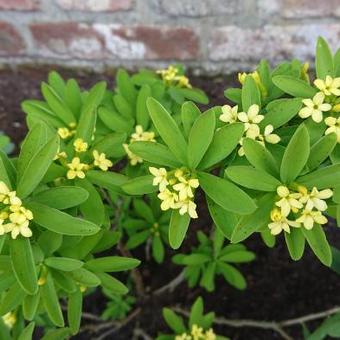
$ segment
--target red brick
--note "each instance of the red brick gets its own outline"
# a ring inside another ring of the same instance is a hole
[[[0,22],[0,55],[16,55],[20,54],[24,51],[25,47],[24,43],[21,36],[20,35],[17,31],[11,24],[4,22]]]
[[[32,24],[30,27],[31,32],[35,42],[37,53],[44,56],[51,57],[70,58],[74,57],[82,59],[91,59],[102,58],[104,53],[104,40],[90,25],[75,23],[67,23],[48,23]]]
[[[35,10],[39,8],[39,4],[38,0],[0,0],[0,10]]]
[[[57,0],[58,5],[62,8],[66,10],[72,10],[89,11],[98,12],[102,11],[113,12],[123,10],[129,10],[132,6],[132,0]]]
[[[329,16],[340,15],[340,0],[282,0],[281,8],[281,12],[284,17],[294,18],[315,17]]]
[[[122,26],[95,24],[95,29],[105,37],[106,47],[109,53],[120,58],[127,59],[167,60],[171,59],[184,60],[197,59],[199,52],[199,45],[198,38],[192,29],[188,28],[176,27],[152,26]]]

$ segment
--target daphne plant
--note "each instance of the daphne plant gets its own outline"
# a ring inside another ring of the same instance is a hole
[[[192,288],[198,284],[210,292],[215,291],[215,279],[217,275],[222,275],[228,283],[238,289],[242,290],[246,288],[246,280],[240,271],[234,267],[235,264],[251,262],[255,258],[255,254],[247,249],[242,244],[228,245],[224,245],[225,237],[217,228],[211,240],[203,233],[199,231],[197,237],[199,241],[199,245],[192,249],[191,253],[187,255],[183,254],[176,254],[173,258],[174,263],[185,266],[184,274],[188,282],[189,287]]]
[[[198,218],[195,200],[195,191],[200,187],[204,190],[208,197],[220,206],[232,211],[245,214],[250,213],[256,209],[256,204],[246,193],[229,181],[210,174],[208,170],[215,167],[233,152],[243,133],[244,129],[243,124],[234,124],[216,130],[216,109],[209,110],[202,114],[194,104],[190,102],[183,105],[181,126],[179,126],[165,108],[154,99],[149,98],[147,104],[152,121],[164,143],[146,142],[136,142],[131,145],[132,152],[141,157],[150,163],[149,170],[150,174],[132,179],[123,185],[123,189],[129,194],[144,194],[157,191],[162,210],[172,210],[169,231],[169,237],[170,245],[174,248],[179,248],[184,238],[191,218]],[[201,138],[202,134],[207,138]]]
[[[194,303],[191,308],[189,316],[188,324],[186,327],[183,318],[168,308],[163,308],[163,316],[167,324],[171,329],[175,333],[171,334],[160,334],[157,338],[157,340],[225,340],[229,339],[223,336],[216,335],[212,327],[215,315],[213,312],[207,313],[209,314],[204,314],[204,307],[203,300],[200,296]]]

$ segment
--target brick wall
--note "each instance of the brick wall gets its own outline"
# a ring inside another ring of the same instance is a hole
[[[293,56],[305,60],[312,60],[316,38],[320,34],[329,40],[333,48],[339,47],[340,35],[340,0],[0,0],[0,64],[40,63],[69,65],[74,66],[89,66],[98,69],[109,66],[125,66],[129,68],[144,66],[160,67],[173,61],[180,61],[199,72],[229,73],[241,69],[250,69],[262,58],[267,58],[273,63]]]

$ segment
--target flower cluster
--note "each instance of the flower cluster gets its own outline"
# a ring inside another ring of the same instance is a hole
[[[16,195],[16,191],[10,191],[5,183],[1,181],[0,184],[0,203],[2,207],[0,214],[0,235],[7,233],[11,233],[11,238],[16,239],[19,234],[25,237],[32,237],[32,232],[29,226],[30,221],[33,219],[33,215],[31,211],[27,209],[22,205],[22,201]]]
[[[280,142],[280,137],[273,133],[274,129],[272,125],[266,125],[262,133],[259,124],[265,117],[259,113],[260,107],[256,104],[252,104],[249,108],[247,112],[238,112],[238,106],[232,107],[228,105],[224,105],[222,108],[222,113],[219,118],[223,122],[231,124],[236,122],[240,122],[244,124],[245,131],[244,136],[240,141],[241,146],[238,152],[240,156],[244,156],[244,151],[242,146],[244,137],[250,138],[259,142],[265,147],[265,142],[275,144]]]
[[[59,128],[57,132],[60,137],[60,138],[65,139],[69,138],[75,135],[76,131],[76,123],[71,123],[70,122],[69,127],[63,127]]]
[[[333,192],[331,189],[327,189],[319,191],[314,187],[309,193],[306,187],[298,185],[297,190],[290,190],[285,186],[280,186],[277,188],[278,200],[275,204],[276,206],[271,212],[271,219],[272,221],[268,226],[273,235],[277,235],[283,231],[290,233],[290,227],[298,228],[303,227],[308,230],[312,230],[314,223],[321,224],[326,224],[328,220],[322,213],[327,209],[327,205],[326,200],[333,196]]]
[[[68,169],[66,176],[68,180],[78,178],[82,179],[85,178],[85,172],[95,167],[99,168],[103,171],[107,171],[113,164],[110,160],[107,159],[105,153],[100,153],[96,150],[93,150],[92,155],[93,159],[93,163],[89,164],[81,161],[81,154],[85,153],[88,149],[88,143],[84,142],[84,140],[78,137],[73,143],[74,150],[76,154],[76,156],[72,158],[71,162],[67,162],[67,156],[66,152],[58,152],[55,159],[59,159],[60,163]]]
[[[263,84],[261,80],[261,78],[258,72],[256,71],[253,72],[248,74],[244,72],[242,73],[238,73],[238,79],[240,83],[241,84],[243,85],[247,76],[248,75],[250,75],[252,77],[259,88],[263,97],[266,97],[267,95],[267,90],[265,86]]]
[[[160,74],[163,80],[166,85],[174,85],[180,87],[192,88],[188,78],[186,76],[182,75],[179,74],[179,70],[176,66],[170,65],[167,69],[159,70],[157,70],[157,73]]]
[[[162,201],[161,206],[161,210],[175,209],[179,209],[179,213],[183,215],[187,213],[192,218],[197,218],[196,205],[194,202],[194,194],[195,190],[199,185],[199,181],[185,168],[177,169],[169,172],[164,168],[149,167],[150,173],[154,176],[153,185],[159,187],[159,191],[158,198]]]
[[[155,142],[155,136],[154,132],[150,132],[144,131],[142,126],[138,124],[135,128],[135,132],[131,134],[130,140],[130,144],[137,141],[142,141]],[[127,154],[129,159],[130,159],[130,163],[133,167],[139,163],[143,163],[143,159],[140,157],[131,152],[129,148],[129,144],[124,143],[123,145],[124,149]]]
[[[216,340],[216,335],[212,329],[211,328],[205,332],[204,332],[203,328],[198,326],[195,324],[194,324],[191,329],[191,330],[190,334],[186,333],[184,333],[175,337],[175,340]]]
[[[304,106],[299,112],[299,116],[304,119],[311,117],[314,122],[319,123],[324,122],[328,127],[325,132],[325,134],[335,133],[337,136],[337,140],[340,144],[340,117],[338,113],[340,112],[340,77],[334,78],[328,75],[324,80],[320,79],[316,79],[314,82],[315,87],[319,90],[312,98],[302,99]],[[324,113],[331,114],[324,119]]]

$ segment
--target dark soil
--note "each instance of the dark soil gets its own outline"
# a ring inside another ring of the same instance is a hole
[[[282,238],[278,239],[277,245],[272,249],[266,247],[256,234],[244,243],[257,254],[257,259],[253,263],[241,266],[241,270],[245,275],[249,286],[244,292],[233,289],[221,279],[217,283],[215,293],[209,294],[199,288],[189,290],[185,282],[178,286],[174,293],[165,293],[157,297],[145,297],[136,304],[142,310],[134,320],[114,334],[105,339],[131,339],[133,330],[137,325],[153,338],[160,331],[168,331],[161,317],[161,309],[165,306],[180,306],[187,310],[198,295],[204,296],[206,311],[214,311],[219,316],[237,319],[274,320],[279,321],[325,310],[340,304],[340,279],[335,273],[321,264],[308,249],[300,262],[294,262],[290,259]],[[18,146],[26,133],[25,118],[19,103],[24,99],[40,97],[40,83],[47,78],[48,69],[25,68],[16,70],[0,70],[0,129],[7,133]],[[169,256],[161,266],[153,262],[143,262],[139,269],[142,275],[146,291],[150,292],[166,284],[179,274],[182,269],[172,264]],[[211,104],[221,104],[225,102],[223,92],[227,85],[231,86],[236,76],[225,78],[193,78],[192,83],[206,91],[211,100]],[[234,339],[250,340],[281,339],[280,335],[271,331],[246,328],[215,327],[218,333]],[[105,79],[111,87],[114,77],[108,73],[103,75],[77,71],[59,70],[63,76],[76,78],[82,86],[89,87],[99,80]],[[201,218],[190,226],[190,230],[182,250],[189,249],[190,245],[196,243],[195,230],[209,231],[210,221],[204,207],[200,213]],[[99,292],[87,297],[85,304],[85,312],[100,315],[105,307],[105,300]],[[335,226],[328,226],[327,233],[330,243],[334,246],[340,247],[340,233]],[[302,339],[301,326],[286,329],[294,339]],[[97,339],[89,333],[82,333],[73,339]],[[133,255],[143,260],[144,252],[136,250]],[[308,324],[313,328],[319,323]],[[175,254],[170,249],[167,254]],[[83,325],[88,321],[84,320]]]

